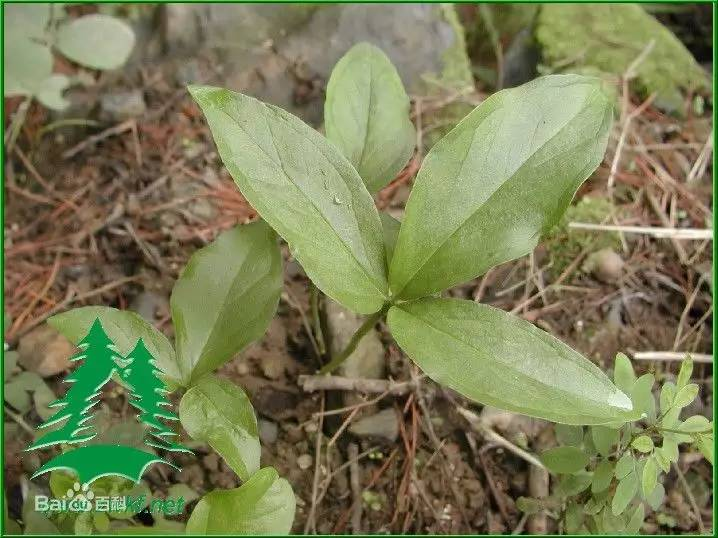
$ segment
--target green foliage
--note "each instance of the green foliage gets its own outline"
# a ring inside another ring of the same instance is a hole
[[[656,511],[662,504],[665,492],[661,479],[679,459],[678,444],[685,444],[701,451],[712,465],[713,423],[699,414],[680,421],[680,410],[690,404],[697,394],[696,385],[689,383],[693,362],[688,358],[683,362],[675,384],[668,380],[654,393],[654,377],[648,374],[637,378],[627,357],[619,353],[614,364],[614,383],[636,397],[633,404],[642,414],[640,420],[615,423],[611,427],[590,426],[582,444],[575,442],[580,436],[557,424],[556,437],[560,445],[543,453],[540,458],[550,471],[560,475],[561,479],[551,496],[545,499],[520,498],[517,504],[521,510],[531,514],[548,508],[559,513],[565,533],[612,533],[635,534],[640,531],[647,506]],[[650,414],[645,410],[655,409],[655,393],[660,394],[660,412]],[[710,452],[703,450],[710,445]],[[654,404],[646,403],[649,398]]]
[[[279,478],[275,469],[268,467],[257,472],[240,487],[232,490],[217,490],[208,494],[199,501],[187,524],[187,534],[222,534],[245,535],[268,534],[286,534],[290,532],[295,510],[295,499],[290,485],[285,479]]]
[[[181,423],[194,440],[205,441],[217,451],[242,480],[246,480],[259,470],[261,452],[258,435],[257,420],[250,402],[243,390],[227,380],[211,376],[206,376],[184,394],[179,407]]]
[[[118,19],[104,15],[86,15],[70,21],[66,20],[61,4],[39,3],[14,3],[7,6],[4,19],[4,96],[24,95],[36,98],[46,107],[57,110],[65,109],[69,104],[61,94],[74,82],[63,74],[53,74],[53,49],[81,65],[95,69],[114,69],[123,65],[134,47],[135,37],[130,27]]]
[[[183,385],[189,385],[228,361],[250,343],[263,335],[276,310],[282,285],[282,262],[276,235],[265,223],[261,221],[221,233],[213,243],[197,251],[190,259],[174,286],[171,298],[171,309],[176,338],[177,363]]]
[[[536,27],[536,39],[541,47],[544,61],[550,70],[557,69],[594,74],[609,73],[617,76],[623,74],[653,39],[655,43],[652,50],[637,67],[637,76],[634,82],[636,89],[645,95],[657,92],[656,104],[670,111],[681,111],[683,107],[683,92],[698,90],[709,90],[709,77],[677,37],[637,4],[595,4],[588,9],[580,4],[562,3],[558,4],[545,4],[541,6]]]
[[[392,63],[380,49],[367,43],[353,46],[336,65],[327,84],[325,107],[325,130],[328,139],[336,145],[356,169],[370,192],[377,192],[396,176],[407,163],[414,150],[416,134],[409,117],[410,103],[398,73]]]

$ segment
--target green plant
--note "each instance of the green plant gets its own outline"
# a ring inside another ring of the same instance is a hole
[[[705,416],[695,415],[680,421],[681,411],[693,401],[698,393],[698,385],[689,383],[693,367],[690,357],[683,361],[676,381],[664,381],[659,391],[658,406],[652,390],[655,382],[654,376],[648,373],[637,378],[629,360],[624,354],[618,354],[614,365],[614,383],[631,397],[634,408],[642,414],[640,420],[605,426],[593,426],[585,430],[579,426],[556,425],[555,433],[560,446],[542,453],[541,460],[551,472],[561,476],[551,497],[542,499],[520,498],[517,505],[528,514],[546,510],[561,521],[565,533],[637,534],[642,526],[647,505],[656,511],[662,503],[666,491],[660,479],[679,459],[679,444],[689,444],[700,451],[709,462],[713,464],[713,424]]]
[[[68,19],[62,5],[46,3],[15,3],[6,5],[4,21],[4,96],[20,95],[35,98],[49,109],[62,110],[69,104],[61,94],[75,81],[64,74],[53,73],[53,50],[82,66],[100,70],[115,69],[123,65],[134,47],[135,38],[132,29],[117,18],[100,14],[87,15],[73,19]]]

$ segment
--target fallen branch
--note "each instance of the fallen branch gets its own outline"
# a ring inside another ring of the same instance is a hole
[[[688,355],[695,363],[700,363],[713,364],[713,356],[708,354],[695,353],[689,352],[659,351],[648,351],[646,352],[637,352],[633,353],[633,357],[635,360],[658,361],[683,361]]]
[[[417,388],[418,383],[413,381],[400,382],[396,382],[392,380],[352,378],[339,376],[313,375],[300,375],[298,379],[298,383],[305,392],[313,392],[323,390],[331,390],[356,391],[365,393],[378,394],[384,393],[396,395],[403,395],[413,391]]]
[[[684,239],[689,240],[713,240],[713,229],[677,228],[645,227],[637,226],[607,225],[577,222],[569,222],[569,228],[606,232],[614,232],[633,233],[647,235],[657,238]]]

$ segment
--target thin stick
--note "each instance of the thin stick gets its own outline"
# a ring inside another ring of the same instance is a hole
[[[632,355],[635,360],[658,361],[670,362],[671,361],[683,361],[689,355],[694,362],[698,363],[713,364],[713,356],[708,354],[704,354],[688,352],[664,351],[646,351],[644,352],[636,352]]]
[[[674,463],[673,466],[689,501],[692,508],[695,513],[700,533],[705,534],[706,530],[702,518],[701,513],[691,489],[683,473],[680,469],[678,465]]]
[[[298,379],[298,384],[306,392],[314,392],[320,390],[332,390],[355,391],[366,393],[382,393],[396,395],[404,395],[416,389],[417,385],[414,381],[398,382],[392,380],[353,378],[338,376],[312,375],[300,375]]]
[[[345,348],[328,363],[319,370],[319,374],[327,374],[332,372],[344,362],[355,350],[361,340],[375,325],[387,310],[386,306],[379,311],[366,318],[364,322],[354,334]]]
[[[360,480],[360,471],[358,463],[358,455],[359,451],[356,443],[350,443],[347,448],[347,453],[350,463],[349,467],[350,471],[350,482],[353,500],[352,509],[351,525],[353,534],[362,534],[361,521],[363,504]]]
[[[89,137],[83,141],[62,153],[62,158],[66,160],[71,158],[85,149],[90,146],[109,137],[117,135],[129,130],[132,130],[136,123],[134,119],[130,119],[107,129],[95,135]]]
[[[712,131],[687,176],[686,183],[691,186],[699,182],[705,172],[707,166],[710,162],[710,156],[713,149],[714,137]]]
[[[700,240],[713,239],[713,229],[677,228],[645,227],[638,226],[607,225],[577,222],[569,222],[569,228],[605,232],[614,232],[633,233],[647,235],[657,238],[670,238],[690,240]]]
[[[674,229],[670,221],[663,211],[661,206],[654,196],[650,193],[649,189],[645,189],[645,194],[651,206],[663,225],[667,229]],[[685,250],[676,237],[669,237],[670,240],[680,260],[681,264],[686,265],[688,258],[688,256]]]
[[[679,319],[678,325],[672,348],[673,351],[676,351],[681,340],[683,330],[683,326],[701,288],[704,278],[702,274],[696,284],[695,288],[688,299]]]
[[[308,534],[310,526],[316,535],[316,525],[315,516],[318,503],[317,498],[319,482],[321,451],[321,446],[323,434],[322,432],[323,426],[323,414],[325,403],[325,397],[323,392],[321,398],[321,403],[320,407],[321,413],[318,418],[318,427],[316,435],[315,450],[315,463],[314,476],[312,486],[312,494],[310,510],[304,528],[304,534]]]

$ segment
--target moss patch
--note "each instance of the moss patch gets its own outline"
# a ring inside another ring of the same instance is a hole
[[[536,39],[542,49],[543,59],[548,69],[575,72],[622,74],[644,49],[651,39],[655,39],[655,45],[650,53],[639,66],[634,88],[644,96],[657,92],[656,104],[667,111],[680,112],[683,105],[683,92],[691,90],[708,90],[710,85],[708,76],[677,37],[637,4],[544,4],[540,11],[535,32]]]

